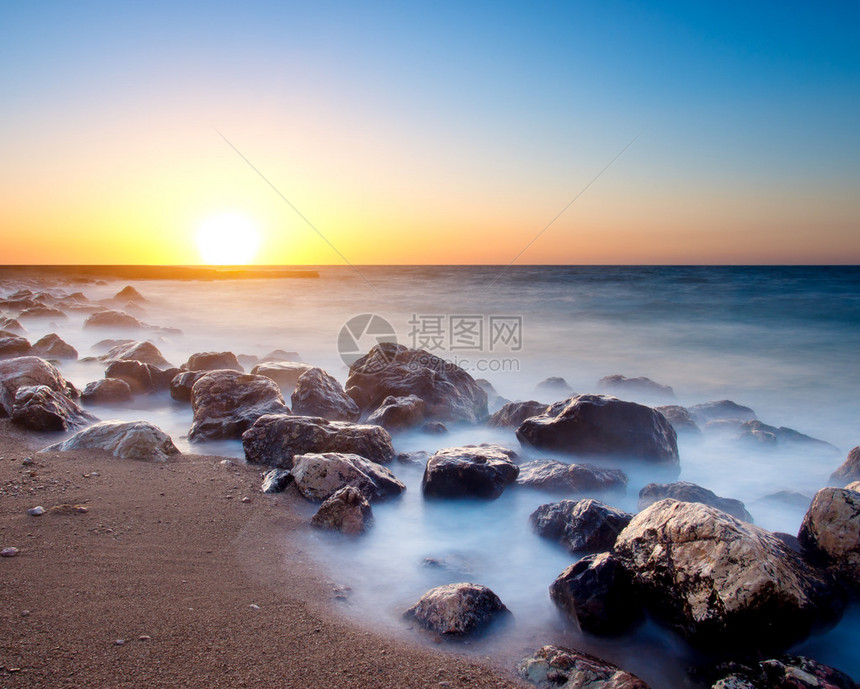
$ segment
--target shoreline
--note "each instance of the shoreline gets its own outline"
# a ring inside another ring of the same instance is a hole
[[[8,419],[0,419],[0,546],[20,548],[17,557],[0,559],[0,616],[7,631],[0,643],[0,687],[235,687],[239,686],[336,687],[526,687],[510,670],[363,629],[337,609],[336,592],[304,551],[300,539],[289,537],[306,526],[284,495],[260,494],[258,471],[238,461],[222,466],[220,456],[186,454],[161,465],[120,460],[99,452],[35,453],[50,441],[15,428]],[[58,513],[51,506],[85,504],[87,512]],[[26,510],[40,504],[50,511],[39,518],[28,516]],[[33,457],[34,465],[22,466],[24,457]]]

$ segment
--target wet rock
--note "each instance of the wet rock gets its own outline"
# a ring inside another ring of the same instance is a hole
[[[91,329],[104,328],[117,329],[138,330],[144,328],[144,324],[134,317],[121,311],[110,310],[96,312],[89,316],[84,323],[84,329]]]
[[[738,429],[738,440],[749,441],[759,445],[796,445],[813,446],[818,449],[827,450],[831,452],[838,452],[837,448],[831,444],[804,434],[790,428],[769,426],[757,420],[743,422]]]
[[[32,307],[24,309],[18,316],[18,320],[37,319],[45,319],[64,320],[69,317],[62,311],[58,309],[42,305],[37,305]]]
[[[192,354],[189,358],[187,362],[180,367],[184,370],[195,371],[235,370],[233,371],[244,372],[235,354],[231,352],[203,352]]]
[[[536,385],[536,391],[543,393],[555,399],[562,397],[570,397],[574,391],[564,378],[560,377],[549,377]]]
[[[113,346],[103,355],[99,358],[104,361],[109,362],[127,360],[135,361],[161,368],[170,367],[169,363],[163,356],[155,344],[149,341],[131,341],[117,344]]]
[[[311,521],[311,525],[324,529],[338,531],[348,535],[358,535],[365,532],[373,522],[372,507],[361,491],[352,486],[345,486],[334,493],[324,501]]]
[[[386,468],[359,455],[346,453],[329,452],[296,455],[293,461],[292,473],[295,484],[299,491],[305,498],[313,500],[325,500],[343,487],[351,486],[359,490],[368,499],[372,501],[397,496],[405,489],[405,485],[401,482]]]
[[[33,344],[30,354],[50,359],[60,359],[75,360],[79,357],[76,349],[61,339],[58,335],[52,333],[46,335]]]
[[[133,360],[118,360],[109,364],[105,371],[105,377],[121,379],[128,383],[134,393],[153,393],[169,389],[172,380],[178,373],[180,369],[172,369],[162,370],[153,365]]]
[[[289,470],[279,469],[272,469],[264,474],[261,489],[262,493],[270,494],[283,492],[293,480],[292,474]]]
[[[653,408],[663,414],[679,435],[683,433],[695,436],[701,435],[701,430],[685,407],[677,405],[664,405]]]
[[[366,422],[379,425],[390,431],[406,430],[422,424],[424,420],[426,406],[423,400],[414,395],[402,397],[387,396],[382,403],[370,416]]]
[[[16,319],[7,317],[0,317],[0,331],[3,331],[20,335],[25,335],[27,332],[26,328]]]
[[[78,391],[64,379],[57,368],[48,362],[38,357],[32,356],[26,356],[0,361],[0,416],[10,416],[15,403],[16,392],[20,387],[46,385],[53,390],[71,398],[78,398]]]
[[[113,298],[114,300],[126,302],[145,302],[147,301],[139,291],[132,286],[128,285],[115,294]]]
[[[494,446],[466,446],[439,450],[428,460],[422,480],[422,489],[425,497],[446,498],[462,498],[471,497],[489,499],[499,498],[506,486],[515,481],[519,473],[519,469],[512,460],[509,454]]]
[[[96,417],[80,408],[76,403],[61,393],[55,391],[45,385],[19,387],[17,391],[11,415],[12,422],[21,427],[36,431],[68,431],[83,427],[98,421]]]
[[[836,577],[853,589],[860,591],[860,494],[852,490],[827,487],[817,492],[804,518],[797,539],[813,561],[824,566]]]
[[[578,395],[552,407],[540,416],[529,418],[518,427],[516,434],[519,440],[534,447],[583,455],[607,455],[639,459],[674,466],[679,464],[676,433],[664,416],[646,406],[601,395]]]
[[[10,333],[4,333],[0,338],[0,358],[13,358],[23,356],[27,354],[31,351],[31,346],[28,340],[22,337],[17,336]]]
[[[440,422],[431,421],[423,424],[421,428],[422,432],[432,435],[440,435],[448,433],[449,431],[446,425]]]
[[[563,545],[572,553],[595,553],[610,550],[614,545],[619,534],[632,519],[632,515],[593,499],[584,499],[579,501],[567,500],[542,505],[530,515],[529,520],[535,532],[542,537],[557,541]]]
[[[290,410],[286,405],[277,385],[267,378],[230,370],[217,370],[208,372],[194,383],[191,394],[193,421],[187,437],[192,441],[228,438],[240,438],[260,416],[270,414],[289,414]]]
[[[711,506],[665,499],[655,503],[638,514],[620,534],[615,544],[615,554],[632,574],[639,595],[651,613],[662,619],[692,642],[714,652],[782,649],[806,637],[811,632],[841,617],[844,601],[827,576],[807,563],[771,533],[739,520]]]
[[[773,659],[764,660],[756,664],[745,665],[735,662],[724,663],[712,670],[707,671],[707,675],[720,677],[710,686],[714,689],[857,689],[857,684],[847,675],[838,670],[803,656],[786,656]]]
[[[723,420],[730,420],[751,421],[757,418],[755,412],[750,408],[736,403],[730,400],[719,400],[696,405],[688,408],[689,413],[695,422],[701,425],[705,424],[710,421]]]
[[[550,596],[554,603],[586,632],[599,635],[616,635],[625,632],[641,617],[643,612],[637,598],[631,575],[616,557],[607,552],[586,556],[563,571],[550,587]]]
[[[251,374],[266,376],[276,382],[283,391],[291,395],[296,386],[301,375],[315,367],[295,361],[278,361],[264,362],[252,367]]]
[[[487,419],[487,395],[469,374],[461,368],[425,351],[410,349],[402,345],[384,342],[373,347],[370,352],[352,365],[346,387],[347,394],[354,399],[360,409],[368,412],[377,409],[388,396],[401,397],[415,395],[425,402],[427,418],[432,420],[477,423]]]
[[[103,421],[83,430],[64,441],[45,448],[40,452],[49,452],[91,449],[103,450],[120,459],[160,462],[166,461],[170,456],[180,454],[169,436],[156,426],[146,421],[123,422],[119,421]]]
[[[183,402],[190,402],[193,385],[202,377],[210,372],[207,371],[186,371],[177,374],[171,379],[169,387],[170,395],[172,399]]]
[[[361,414],[355,402],[346,394],[338,381],[320,368],[313,367],[303,373],[299,378],[291,398],[293,413],[297,415],[320,417],[335,421],[346,421],[353,422],[357,421]]]
[[[639,377],[629,378],[618,374],[602,377],[598,382],[598,389],[622,394],[626,393],[630,394],[647,396],[653,398],[673,398],[675,394],[672,387],[660,384],[646,377]]]
[[[843,484],[854,481],[860,480],[860,446],[854,448],[849,452],[845,461],[830,477],[831,481],[838,484]]]
[[[390,434],[379,426],[336,422],[316,417],[307,417],[280,414],[261,416],[242,437],[246,460],[251,464],[260,464],[288,469],[292,467],[294,456],[309,453],[349,453],[359,455],[377,463],[388,463],[395,457]]]
[[[490,417],[488,425],[492,427],[503,428],[516,428],[524,421],[528,418],[541,415],[547,410],[549,405],[532,400],[523,402],[511,402],[506,404]]]
[[[611,469],[602,469],[589,464],[566,463],[555,460],[541,459],[521,464],[516,484],[544,491],[564,494],[612,491],[624,492],[629,478],[623,471]]]
[[[508,613],[507,609],[495,593],[487,587],[471,583],[454,583],[434,588],[426,592],[415,604],[405,611],[404,616],[413,618],[423,627],[444,636],[463,636],[468,635],[485,626],[501,615]]]
[[[521,677],[543,688],[557,687],[565,689],[648,689],[647,685],[637,677],[608,662],[578,650],[549,645],[541,648],[533,655],[518,663],[517,670]]]
[[[639,495],[638,510],[643,510],[657,501],[669,498],[685,502],[694,502],[712,506],[737,518],[747,522],[753,523],[753,519],[742,501],[734,499],[720,497],[709,490],[691,482],[677,482],[666,484],[649,483],[641,489]]]
[[[118,378],[106,378],[88,383],[81,395],[81,400],[86,403],[91,405],[124,403],[130,401],[133,397],[132,389],[126,381]]]

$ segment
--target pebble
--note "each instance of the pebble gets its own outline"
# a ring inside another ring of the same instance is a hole
[[[249,503],[251,502],[251,498],[249,497],[243,497],[241,500],[242,503]]]
[[[138,638],[139,641],[149,641],[151,640],[151,636],[149,635],[140,635]]]
[[[29,466],[34,464],[34,460],[30,457],[28,457],[23,460],[22,461],[22,465],[25,466]]]
[[[26,610],[22,610],[20,614],[22,617],[26,617],[30,615],[32,611],[24,609]]]
[[[117,639],[113,642],[115,646],[116,645],[123,645],[125,644],[125,640],[123,639]]]
[[[256,610],[260,610],[261,609],[259,605],[255,604],[251,604],[248,606],[252,609]]]
[[[4,547],[0,552],[0,556],[5,557],[14,557],[19,553],[19,549],[15,547]]]
[[[31,508],[27,510],[27,514],[31,516],[39,516],[43,515],[46,511],[43,506],[36,506],[38,507]]]

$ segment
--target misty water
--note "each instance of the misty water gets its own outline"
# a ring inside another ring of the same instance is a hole
[[[607,375],[646,376],[675,390],[674,400],[625,397],[634,401],[688,405],[727,398],[753,408],[764,424],[789,427],[833,444],[839,451],[807,445],[756,447],[716,433],[680,437],[681,472],[677,478],[636,462],[611,462],[630,476],[627,494],[596,496],[615,506],[635,513],[639,488],[652,481],[692,480],[722,496],[742,499],[760,527],[796,534],[809,501],[767,498],[778,491],[792,491],[810,499],[860,439],[860,371],[855,360],[860,349],[860,270],[852,268],[534,267],[382,267],[320,267],[318,278],[221,281],[140,281],[60,286],[67,292],[81,290],[91,299],[108,298],[130,283],[147,298],[141,320],[154,325],[181,329],[182,334],[148,334],[169,361],[178,366],[196,351],[228,351],[260,357],[277,348],[298,352],[304,362],[320,366],[345,383],[348,369],[337,347],[342,328],[354,315],[377,314],[390,324],[401,344],[434,343],[437,354],[462,364],[474,377],[488,379],[504,399],[552,402],[566,395],[535,391],[538,381],[561,375],[575,392],[597,392],[597,380]],[[576,557],[531,533],[527,516],[539,505],[560,497],[512,486],[496,501],[424,501],[420,488],[423,464],[394,462],[389,466],[408,487],[402,498],[374,505],[375,525],[368,534],[354,540],[307,529],[307,549],[334,583],[351,590],[339,607],[358,621],[425,644],[429,638],[400,618],[402,611],[433,585],[468,580],[491,587],[514,614],[512,620],[477,639],[444,646],[512,662],[546,643],[562,643],[596,653],[641,676],[653,686],[690,686],[684,667],[701,659],[674,635],[649,622],[625,636],[609,640],[584,635],[555,611],[546,589]],[[191,409],[164,396],[140,397],[128,405],[90,410],[103,419],[148,419],[168,431],[181,450],[243,457],[240,441],[188,444]],[[448,435],[395,434],[396,452],[426,451],[466,444],[497,442],[519,452],[523,459],[561,456],[522,449],[511,430],[451,426]],[[838,626],[792,649],[859,677],[860,661],[855,651],[860,615],[855,602]],[[96,341],[130,334],[80,329],[86,314],[73,314],[60,324],[27,322],[29,341],[55,331],[87,357]],[[103,376],[104,364],[93,360],[61,363],[62,373],[79,387]],[[493,325],[518,324],[518,339],[493,338]],[[427,557],[444,560],[446,569],[422,566]],[[375,340],[366,338],[358,344],[366,350]],[[310,516],[316,507],[297,503]]]

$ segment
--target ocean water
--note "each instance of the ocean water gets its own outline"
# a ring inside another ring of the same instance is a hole
[[[760,527],[796,534],[806,506],[767,498],[776,491],[794,491],[810,499],[860,439],[860,366],[860,269],[849,267],[454,267],[345,267],[318,267],[319,278],[222,281],[140,281],[56,287],[69,292],[80,289],[93,299],[110,297],[126,284],[133,284],[147,299],[141,319],[151,324],[181,329],[182,334],[149,335],[176,366],[198,351],[224,351],[261,356],[276,348],[295,352],[345,383],[349,356],[374,344],[375,334],[359,332],[369,313],[404,345],[425,345],[491,383],[503,398],[552,402],[565,396],[536,390],[536,384],[549,376],[562,376],[575,392],[596,392],[598,380],[607,375],[645,376],[674,389],[674,399],[659,402],[686,405],[727,398],[753,408],[764,423],[792,428],[831,443],[837,450],[807,446],[758,448],[712,433],[700,439],[680,436],[681,479],[696,482],[723,496],[742,499]],[[497,501],[424,502],[419,488],[423,466],[396,462],[390,467],[408,486],[402,498],[374,506],[376,526],[359,540],[308,531],[310,550],[335,584],[351,589],[341,608],[359,621],[426,644],[427,637],[401,620],[401,612],[434,585],[467,579],[490,586],[514,613],[512,621],[480,638],[450,648],[512,661],[545,643],[568,643],[613,660],[657,686],[691,686],[684,667],[700,659],[681,640],[650,623],[619,639],[604,640],[584,635],[555,612],[546,588],[576,558],[531,533],[526,518],[539,505],[559,498],[525,489],[510,489]],[[192,420],[189,407],[153,396],[122,407],[92,409],[100,418],[149,419],[169,432],[181,449],[242,457],[239,441],[190,445],[184,437]],[[855,603],[837,627],[794,648],[860,678],[860,662],[855,649],[860,613]],[[393,437],[396,451],[429,451],[468,443],[497,442],[521,452],[526,460],[536,455],[520,448],[512,430],[452,426],[448,435],[400,434]],[[129,335],[81,330],[84,314],[73,314],[67,323],[27,323],[31,342],[46,332],[57,332],[86,356],[99,338]],[[635,513],[638,490],[648,482],[675,479],[636,463],[620,466],[631,476],[627,494],[603,496],[606,502]],[[63,373],[79,387],[104,375],[102,363],[81,361],[62,364]],[[445,559],[448,570],[421,566],[426,557]],[[626,398],[648,403],[656,400],[625,394]],[[4,283],[0,294],[15,291],[12,283]],[[300,505],[311,516],[313,505]]]

